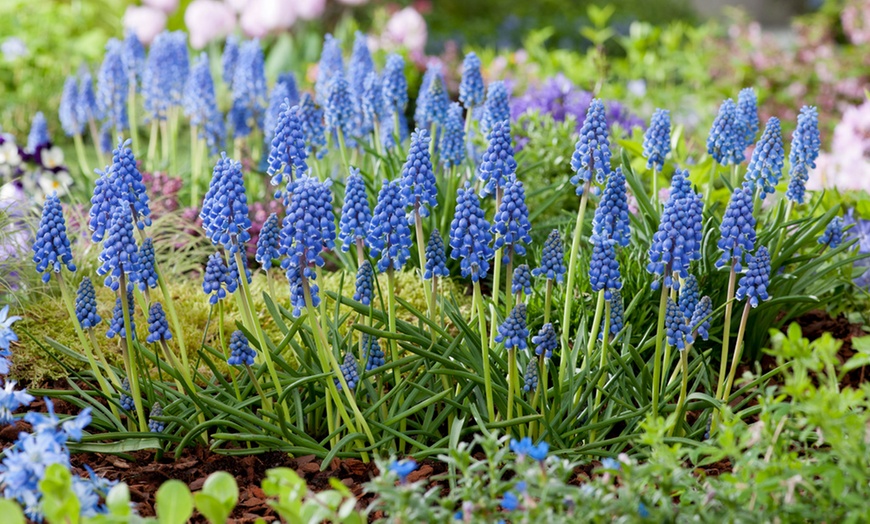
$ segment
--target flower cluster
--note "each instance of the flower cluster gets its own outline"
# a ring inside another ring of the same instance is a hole
[[[436,277],[449,277],[449,272],[446,266],[447,260],[443,240],[439,232],[436,228],[432,232],[427,243],[425,251],[426,261],[423,276],[424,280],[429,280]]]
[[[720,238],[717,245],[719,249],[723,251],[721,258],[717,261],[716,266],[720,268],[724,266],[733,264],[736,272],[742,271],[742,265],[744,261],[744,255],[748,255],[754,248],[756,236],[755,228],[756,224],[753,214],[753,197],[750,190],[739,187],[734,190],[720,225]]]
[[[475,282],[486,277],[489,271],[489,259],[493,258],[494,252],[490,245],[492,241],[491,229],[479,200],[472,187],[467,183],[464,189],[458,189],[455,214],[451,224],[450,235],[451,258],[460,260],[461,274]]]
[[[547,279],[554,280],[559,283],[563,282],[563,277],[567,270],[564,264],[564,251],[560,233],[556,228],[550,232],[543,248],[541,265],[530,272],[534,277],[543,276]]]
[[[770,279],[770,256],[766,246],[760,246],[754,256],[749,254],[746,273],[740,278],[735,296],[739,300],[747,299],[752,307],[757,307],[760,301],[765,301],[770,298],[767,289]]]
[[[527,252],[524,245],[531,242],[531,225],[528,218],[529,212],[525,202],[525,191],[523,183],[517,179],[516,175],[511,175],[507,179],[501,204],[495,215],[491,232],[496,235],[493,247],[497,249],[504,249],[503,263],[507,264],[514,253],[523,257]]]
[[[254,364],[256,353],[250,346],[246,337],[241,330],[237,330],[232,333],[229,344],[230,356],[226,362],[232,366],[250,366]]]
[[[646,266],[648,272],[662,277],[666,288],[679,289],[679,282],[674,275],[684,279],[689,277],[688,269],[692,261],[700,259],[700,247],[702,238],[702,205],[701,196],[695,192],[688,178],[688,173],[678,170],[673,175],[670,195],[664,207],[658,229],[653,237],[649,252],[650,263]],[[658,279],[651,285],[656,290],[660,284]]]
[[[603,183],[611,170],[611,156],[605,108],[603,103],[600,99],[596,99],[591,102],[584,122],[579,132],[579,136],[571,162],[571,166],[575,174],[571,177],[571,181],[576,187],[576,195],[581,195],[586,191],[586,187],[591,183],[593,173],[598,183]]]
[[[400,269],[405,265],[410,257],[411,234],[405,212],[405,205],[400,180],[389,182],[384,180],[373,214],[367,237],[368,243],[371,247],[371,257],[380,259],[377,264],[378,271],[383,272]]]
[[[670,144],[671,132],[670,111],[657,108],[650,121],[650,125],[644,134],[643,145],[643,155],[647,160],[647,169],[653,169],[658,172],[661,172],[664,166],[665,158],[669,153],[671,148]]]
[[[503,342],[506,349],[516,348],[520,350],[526,349],[528,345],[527,341],[529,334],[526,322],[526,304],[520,303],[513,308],[508,316],[498,328],[498,334],[495,338],[495,342]]]
[[[342,374],[349,389],[354,390],[360,379],[359,375],[358,364],[352,352],[348,350],[345,354],[342,364],[340,366],[340,371]],[[341,382],[338,378],[334,378],[336,388],[340,391],[342,390],[342,386]]]
[[[552,323],[547,323],[543,325],[538,334],[532,337],[532,342],[535,346],[535,353],[539,356],[543,355],[546,358],[551,358],[553,350],[555,350],[558,346],[558,339]]]
[[[780,179],[785,157],[782,140],[779,120],[775,117],[771,117],[766,124],[764,132],[754,150],[746,172],[745,183],[753,194],[757,192],[762,200],[769,194],[773,194]]]
[[[248,209],[241,163],[228,158],[224,152],[221,158],[214,167],[212,179],[204,199],[200,215],[207,235],[214,245],[221,244],[231,253],[238,251],[240,245],[250,240],[248,230],[251,226],[251,222],[248,216]]]

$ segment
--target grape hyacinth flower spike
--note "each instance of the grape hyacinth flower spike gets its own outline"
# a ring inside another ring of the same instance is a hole
[[[629,222],[629,211],[625,177],[620,166],[607,177],[604,193],[593,218],[593,237],[599,237],[613,240],[619,245],[625,247],[629,245],[631,232]]]
[[[214,167],[212,180],[205,196],[200,214],[207,235],[214,245],[220,244],[233,255],[238,251],[240,245],[250,240],[250,235],[248,231],[251,226],[251,222],[248,216],[248,209],[241,164],[222,153],[222,157]]]
[[[483,133],[489,133],[496,123],[510,120],[510,111],[509,102],[510,96],[507,87],[503,81],[493,81],[488,85],[486,99],[484,103],[482,114],[480,121],[480,128]]]
[[[528,296],[532,294],[531,271],[528,264],[521,264],[514,269],[511,281],[511,293],[517,295],[517,301],[520,302],[520,294],[524,294]]]
[[[155,289],[158,285],[158,277],[155,260],[155,253],[153,245],[153,241],[151,237],[144,239],[139,251],[139,262],[140,266],[139,281],[139,289],[147,293],[146,289]]]
[[[289,99],[283,99],[275,127],[268,159],[267,173],[271,176],[271,184],[277,186],[286,182],[288,185],[308,171],[307,159],[308,153],[298,106],[290,106]],[[279,188],[276,198],[282,194],[283,190]]]
[[[791,149],[789,155],[789,174],[790,178],[786,196],[791,203],[800,204],[804,203],[805,188],[809,175],[809,170],[817,167],[815,162],[818,157],[821,143],[818,125],[818,110],[811,106],[803,106],[797,120],[797,126],[792,136]]]
[[[388,55],[383,72],[383,83],[382,87],[384,102],[388,110],[393,116],[394,121],[398,124],[399,114],[404,112],[408,102],[408,86],[404,71],[405,64],[402,56],[396,53]],[[398,129],[394,129],[394,134],[398,134]]]
[[[774,193],[781,177],[785,154],[783,146],[779,119],[772,117],[767,122],[761,138],[754,150],[746,172],[745,183],[752,193],[758,196],[763,201],[768,194]]]
[[[503,342],[506,349],[516,348],[522,350],[528,347],[527,341],[529,334],[526,322],[526,304],[520,303],[513,308],[511,312],[498,329],[499,334],[496,337],[496,342]]]
[[[672,299],[668,298],[667,301],[666,324],[667,343],[671,346],[683,351],[687,345],[692,344],[690,325],[687,322],[686,318],[677,304]]]
[[[843,219],[840,217],[834,217],[827,226],[823,234],[819,237],[818,242],[820,244],[833,249],[837,248],[843,241]]]
[[[42,214],[32,248],[34,253],[33,261],[38,272],[43,273],[42,282],[49,282],[51,274],[50,270],[59,275],[62,267],[66,267],[70,272],[76,272],[76,267],[73,261],[69,240],[67,236],[65,221],[60,201],[56,194],[51,194],[44,204]]]
[[[430,135],[427,130],[418,128],[411,136],[411,143],[407,158],[401,172],[402,197],[406,205],[412,208],[409,214],[409,223],[420,223],[420,217],[428,217],[430,213],[430,208],[437,206],[437,192],[436,181],[429,152]],[[422,238],[417,238],[418,242],[422,245]]]
[[[340,371],[349,389],[354,390],[360,379],[359,374],[358,364],[352,352],[347,351],[340,367]],[[340,378],[333,378],[336,388],[340,391],[344,390]]]
[[[430,235],[429,239],[426,246],[426,264],[424,269],[423,278],[426,280],[434,279],[438,277],[449,277],[449,272],[446,266],[447,260],[443,240],[438,230],[434,229]]]
[[[753,143],[759,130],[759,121],[757,105],[757,94],[753,88],[744,88],[738,93],[737,110],[737,116],[744,130],[743,141],[744,149]]]
[[[525,202],[525,191],[523,183],[517,179],[516,175],[510,175],[506,181],[504,193],[500,206],[495,215],[492,228],[495,235],[494,249],[503,249],[503,264],[511,263],[514,253],[523,257],[526,253],[525,244],[531,243],[531,225],[528,218],[529,212]]]
[[[278,217],[276,213],[271,213],[264,223],[259,235],[256,251],[255,259],[260,265],[264,271],[268,271],[274,265],[274,261],[280,258],[279,248],[280,228]]]
[[[231,293],[235,291],[236,287],[235,281],[229,278],[227,268],[223,257],[219,251],[210,255],[206,265],[202,287],[205,294],[209,295],[209,303],[214,305],[227,296],[227,292]]]
[[[239,50],[239,38],[235,35],[231,34],[226,39],[221,59],[221,77],[224,83],[231,92],[233,88],[233,80],[236,67],[238,62]]]
[[[566,270],[564,264],[564,252],[560,234],[557,229],[553,229],[544,243],[541,266],[532,270],[531,274],[536,277],[542,276],[547,279],[561,283]]]
[[[727,99],[721,105],[718,113],[713,122],[707,141],[707,151],[716,161],[720,165],[725,166],[739,164],[745,159],[744,153],[745,147],[744,141],[745,135],[742,123],[737,112],[737,107],[732,99]]]
[[[166,341],[172,339],[172,335],[170,331],[162,305],[158,302],[153,302],[149,308],[148,325],[148,333],[146,341],[152,344]]]
[[[343,164],[347,167],[346,153],[344,149],[346,141],[357,135],[356,124],[356,117],[350,87],[342,72],[338,72],[331,81],[329,94],[324,107],[326,130],[329,134],[334,134],[337,138],[342,154]]]
[[[644,134],[643,145],[643,157],[647,159],[647,169],[652,169],[655,173],[660,173],[663,169],[666,157],[670,152],[671,126],[669,110],[656,109],[650,121],[650,125]],[[657,191],[653,190],[653,197],[657,196]]]
[[[110,339],[118,336],[123,339],[127,339],[127,333],[124,322],[123,313],[123,308],[120,296],[116,298],[115,305],[113,309],[113,316],[110,322],[106,335]],[[128,286],[126,294],[127,305],[130,312],[130,317],[131,331],[136,338],[136,327],[133,312],[134,306],[132,286]]]
[[[529,393],[533,393],[537,390],[539,378],[538,363],[536,359],[531,359],[527,365],[523,379],[523,390]]]
[[[324,113],[322,109],[315,105],[314,100],[309,93],[304,93],[301,97],[298,110],[308,154],[314,153],[318,159],[322,158],[327,152],[324,118]]]
[[[465,135],[462,108],[456,101],[450,104],[445,122],[441,130],[441,134],[439,148],[439,156],[441,161],[446,169],[450,169],[460,165],[464,162],[466,152]]]
[[[446,118],[449,104],[449,97],[440,65],[434,64],[429,66],[422,80],[415,110],[414,119],[418,129],[431,129],[435,135],[435,126],[442,126]]]
[[[124,201],[132,207],[133,220],[138,228],[142,230],[151,224],[149,200],[141,173],[138,168],[136,159],[130,147],[131,139],[119,140],[117,147],[112,150],[112,163],[109,169],[109,177],[115,185],[114,191],[119,201]]]
[[[411,234],[404,208],[404,199],[402,195],[401,182],[397,180],[391,182],[384,180],[372,217],[368,234],[368,243],[371,247],[371,257],[378,258],[377,271],[384,272],[401,269],[410,258]]]
[[[97,91],[96,95],[97,113],[106,117],[108,126],[118,133],[129,127],[127,108],[128,88],[128,80],[121,54],[121,43],[115,39],[110,39],[106,45],[106,52],[97,77]],[[96,118],[97,114],[91,113],[92,118]],[[96,141],[97,136],[91,138]]]
[[[161,417],[164,415],[162,407],[159,402],[155,402],[152,406],[151,409],[148,422],[148,428],[150,432],[155,433],[162,433],[165,429],[165,423],[157,420],[153,417]]]
[[[364,256],[363,248],[367,246],[367,235],[370,228],[372,215],[366,192],[365,181],[356,167],[350,167],[350,174],[346,180],[345,198],[342,208],[339,229],[339,237],[342,242],[342,250],[346,252],[354,245],[357,249],[358,263],[362,263]]]
[[[230,355],[227,361],[228,365],[235,366],[250,366],[254,364],[256,353],[254,349],[250,347],[249,343],[242,331],[237,330],[232,333],[229,345]]]
[[[611,153],[609,139],[609,131],[604,104],[600,99],[594,99],[587,110],[586,117],[579,133],[579,138],[575,146],[575,150],[572,156],[571,165],[574,174],[571,178],[571,182],[576,186],[576,194],[581,196],[590,190],[593,177],[599,183],[603,183],[611,170]]]
[[[553,352],[558,346],[558,340],[552,323],[546,323],[541,328],[537,334],[532,338],[532,342],[535,346],[535,354],[540,357],[547,359],[551,358]]]
[[[97,311],[97,306],[95,290],[90,278],[84,277],[80,283],[75,301],[75,310],[76,318],[83,329],[89,329],[93,328],[103,321]]]
[[[99,256],[101,264],[97,270],[97,274],[106,276],[103,284],[114,291],[118,291],[121,284],[125,279],[128,284],[133,284],[139,281],[140,268],[139,255],[139,249],[133,234],[134,227],[130,207],[125,205],[120,205],[116,207],[106,239],[103,244],[103,249]]]
[[[700,298],[700,291],[698,281],[694,275],[690,275],[680,287],[679,295],[677,304],[686,319],[691,317],[695,309]]]
[[[267,87],[264,69],[264,59],[262,50],[259,40],[253,39],[241,44],[236,65],[234,71],[232,85],[232,106],[229,113],[228,118],[232,125],[234,138],[238,139],[247,137],[256,129],[262,129],[264,124],[267,92]]]
[[[374,295],[374,272],[371,264],[368,260],[364,260],[357,271],[353,299],[361,303],[366,306],[371,306]]]
[[[329,96],[332,88],[332,83],[336,75],[344,72],[344,65],[342,57],[342,53],[339,41],[334,38],[332,34],[326,34],[324,40],[317,71],[317,76],[315,86],[315,98],[318,104],[322,106],[326,105]]]
[[[469,52],[464,58],[462,66],[462,73],[459,88],[459,100],[469,113],[476,107],[484,103],[485,91],[484,82],[481,73],[481,64],[480,60],[474,52]]]
[[[364,349],[363,360],[365,363],[365,371],[367,372],[372,371],[384,365],[385,365],[385,353],[381,348],[377,338],[366,333],[363,333],[362,338],[362,344]]]
[[[756,222],[753,213],[753,200],[751,191],[744,187],[737,187],[734,191],[727,207],[720,226],[720,238],[717,244],[718,248],[722,251],[722,255],[716,263],[716,267],[720,268],[731,265],[736,272],[741,272],[745,256],[754,249],[756,234],[755,230]]]
[[[80,120],[77,112],[78,96],[78,79],[74,76],[68,76],[65,82],[59,106],[58,115],[62,128],[67,136],[81,135],[84,128],[84,122]]]
[[[713,311],[712,302],[709,296],[703,296],[698,302],[690,319],[689,324],[693,333],[693,339],[696,335],[701,337],[705,341],[709,339],[710,319]]]
[[[488,136],[488,146],[481,159],[478,170],[478,178],[483,184],[481,196],[493,195],[499,201],[508,177],[516,173],[517,164],[514,158],[514,151],[511,143],[510,120],[503,120],[492,123]]]

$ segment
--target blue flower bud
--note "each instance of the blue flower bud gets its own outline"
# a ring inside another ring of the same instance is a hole
[[[155,254],[152,237],[144,239],[139,251],[139,262],[140,266],[139,279],[139,288],[143,291],[147,288],[155,289],[158,285],[158,277],[156,269]]]
[[[47,199],[44,205],[42,214],[33,244],[33,250],[34,254],[33,261],[36,265],[37,272],[43,273],[42,282],[48,282],[51,274],[48,270],[59,273],[63,265],[71,272],[76,272],[76,266],[74,265],[61,204],[56,194],[52,194]]]
[[[732,99],[728,99],[723,102],[713,123],[707,141],[707,151],[719,164],[725,166],[742,163],[745,158],[744,153],[746,144],[744,126],[737,113],[737,107]]]
[[[120,297],[118,297],[113,308],[113,316],[106,334],[107,338],[114,338],[116,335],[123,339],[127,338],[123,315],[123,308]],[[134,306],[132,286],[128,286],[126,293],[127,305],[129,310],[131,330],[135,340],[135,333],[136,329],[134,315]]]
[[[542,355],[546,358],[551,358],[553,352],[558,346],[558,339],[552,323],[546,323],[541,328],[537,334],[532,338],[532,342],[535,346],[535,353],[538,357]]]
[[[529,362],[526,368],[523,379],[524,383],[523,390],[530,393],[534,393],[537,389],[539,376],[538,365],[537,359],[532,358]],[[503,506],[506,503],[502,502]]]
[[[611,171],[611,153],[609,141],[609,132],[604,104],[600,99],[594,99],[588,108],[584,122],[579,131],[579,136],[571,162],[571,166],[575,174],[571,177],[571,181],[576,187],[576,195],[582,195],[586,184],[591,181],[593,173],[597,182],[602,184]]]
[[[543,276],[547,279],[554,280],[559,283],[562,283],[566,268],[564,264],[564,250],[560,234],[557,229],[553,229],[548,236],[543,247],[541,266],[532,270],[531,274],[536,277]]]
[[[374,275],[372,266],[368,260],[364,260],[357,271],[356,277],[355,288],[353,299],[367,306],[371,305],[374,293]]]
[[[744,261],[744,254],[748,255],[754,248],[756,237],[755,227],[756,223],[753,214],[753,197],[751,192],[745,188],[739,186],[734,191],[724,214],[720,227],[720,238],[717,244],[719,249],[723,251],[721,258],[716,262],[716,267],[720,268],[733,263],[735,271],[740,272]]]
[[[158,302],[153,302],[149,308],[148,325],[148,335],[146,339],[147,343],[156,343],[162,340],[165,341],[170,340],[172,336],[162,305]]]
[[[790,166],[789,171],[790,179],[786,196],[791,201],[801,205],[804,201],[805,188],[809,175],[809,169],[816,167],[815,161],[818,157],[821,143],[818,125],[818,112],[815,107],[803,106],[798,117],[797,126],[792,136],[792,141],[789,159]]]
[[[411,235],[405,211],[405,204],[399,179],[392,182],[384,180],[372,218],[368,236],[368,243],[371,248],[371,254],[373,258],[381,257],[377,265],[378,271],[384,272],[390,269],[398,270],[404,267],[410,257]]]
[[[505,349],[516,348],[520,350],[525,350],[528,346],[527,340],[529,335],[526,320],[526,304],[520,303],[513,308],[508,316],[498,328],[498,334],[495,338],[495,342],[503,342]]]
[[[475,107],[481,105],[484,101],[485,92],[484,83],[481,73],[481,64],[480,60],[474,52],[469,52],[464,58],[462,66],[462,75],[459,88],[459,99],[467,110],[471,110]]]
[[[531,271],[528,264],[521,264],[514,269],[511,282],[511,291],[513,294],[517,294],[521,292],[530,295],[532,294],[531,277]]]
[[[493,258],[494,252],[490,245],[492,241],[492,234],[479,200],[470,184],[466,183],[465,189],[458,189],[457,200],[454,217],[451,224],[450,235],[451,259],[461,259],[460,266],[462,276],[469,277],[475,282],[487,276],[489,269],[489,259]]]
[[[256,353],[254,349],[250,347],[248,340],[242,331],[237,330],[232,333],[229,345],[230,355],[227,361],[228,365],[235,366],[250,366],[254,364]]]
[[[449,272],[446,266],[447,259],[443,240],[437,228],[433,230],[426,245],[425,253],[426,261],[423,276],[424,280],[429,280],[435,277],[449,277]]]
[[[83,277],[78,289],[75,301],[75,313],[78,321],[83,329],[89,329],[94,327],[99,324],[102,320],[100,316],[97,312],[97,305],[94,286],[88,277]]]
[[[745,175],[745,183],[752,193],[758,192],[762,200],[769,194],[773,194],[781,177],[785,154],[783,146],[779,120],[775,117],[771,117],[766,124],[764,132],[754,150]]]
[[[828,224],[823,234],[819,237],[818,242],[820,244],[826,245],[832,249],[836,248],[843,242],[843,221],[841,217],[834,217]]]
[[[737,300],[747,299],[753,308],[758,306],[759,301],[765,301],[770,298],[767,289],[769,285],[770,277],[770,256],[766,246],[760,246],[755,255],[749,255],[749,259],[746,273],[740,278],[735,296]]]
[[[352,352],[348,350],[345,354],[342,364],[340,366],[340,370],[350,390],[355,389],[359,381],[359,375],[358,364]],[[334,378],[335,385],[340,392],[343,388],[341,382],[338,378]]]

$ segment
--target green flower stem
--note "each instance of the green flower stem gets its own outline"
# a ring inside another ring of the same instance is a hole
[[[224,335],[224,313],[223,300],[218,300],[219,316],[219,321],[218,325],[219,341],[221,347],[221,351],[227,361],[229,357]],[[229,372],[235,395],[240,403],[242,400],[240,391],[234,374]]]
[[[429,135],[430,137],[429,150],[430,160],[435,157],[436,135],[436,122],[433,121],[430,125]]]
[[[349,172],[349,165],[348,161],[346,148],[344,135],[342,130],[340,127],[336,130],[336,134],[339,147],[343,169],[345,174]]]
[[[163,350],[168,363],[174,370],[180,370],[180,367],[171,350],[165,340],[161,339],[160,341],[160,345]],[[185,389],[180,380],[176,378],[174,379],[179,394],[185,393]],[[194,394],[194,389],[192,383],[189,383],[190,394]],[[159,363],[158,368],[159,370]]]
[[[736,343],[730,370],[723,394],[722,398],[723,404],[727,404],[735,378],[737,369],[742,355],[743,344],[743,340],[748,319],[751,308],[748,298],[741,318]]]
[[[665,320],[666,314],[668,293],[667,292],[668,288],[662,282],[662,286],[655,344],[655,350],[653,362],[654,369],[653,371],[652,394],[652,413],[654,417],[658,415],[659,398],[662,370],[662,349],[665,333]]]
[[[399,110],[394,110],[393,115],[393,132],[395,144],[398,145],[401,143],[400,121],[399,114]]]
[[[561,358],[559,374],[559,382],[564,383],[568,365],[569,345],[569,339],[570,324],[574,294],[574,288],[580,244],[586,209],[588,204],[588,196],[591,189],[591,179],[586,182],[578,211],[573,237],[569,260],[568,277],[565,292],[565,297],[562,324],[562,331],[560,339],[561,353]]]
[[[168,170],[171,166],[170,164],[171,148],[171,137],[169,119],[160,120],[161,138],[161,164],[167,167]],[[173,171],[171,176],[175,176],[175,172]]]
[[[541,404],[540,408],[542,417],[544,415],[545,420],[549,420],[548,399],[548,370],[549,358],[548,360],[543,352],[539,357],[539,387],[541,394]]]
[[[658,169],[654,166],[651,170],[652,174],[652,191],[651,200],[654,210],[659,211],[658,186],[658,180],[659,176]]]
[[[271,276],[268,270],[264,271],[269,296],[274,300],[276,296],[274,288],[273,278]]]
[[[325,335],[318,321],[316,311],[311,296],[308,280],[303,277],[302,282],[304,295],[309,318],[309,322],[312,329],[320,358],[324,370],[332,369],[341,385],[346,398],[354,413],[355,419],[350,417],[346,410],[333,380],[327,379],[327,387],[338,409],[339,415],[345,422],[349,430],[355,433],[359,431],[358,426],[365,433],[371,445],[375,447],[376,441],[364,417],[357,406],[354,396],[346,381],[336,357],[329,348]],[[361,451],[361,457],[364,462],[368,462],[368,453]]]
[[[552,296],[554,285],[553,279],[547,279],[546,291],[545,292],[544,314],[544,318],[543,322],[545,324],[550,322],[551,308]]]
[[[125,345],[123,345],[125,362],[127,366],[127,373],[131,388],[131,395],[133,398],[139,424],[139,428],[141,432],[148,432],[149,430],[142,402],[142,398],[140,389],[137,365],[137,361],[134,351],[133,338],[135,334],[132,329],[131,314],[127,300],[126,293],[126,275],[122,272],[119,278],[119,288],[118,292],[120,301],[122,308],[125,331]]]
[[[97,127],[96,122],[93,116],[89,116],[88,121],[91,137],[95,151],[98,164],[101,168],[106,165],[106,161],[103,153],[100,147],[100,136],[99,131]]]
[[[75,133],[73,137],[77,158],[81,172],[83,181],[87,181],[89,177],[93,172],[87,164],[87,159],[81,133]]]
[[[393,268],[391,267],[387,270],[388,284],[388,292],[387,296],[388,310],[388,327],[389,331],[392,335],[396,335],[396,315],[395,292],[395,277]],[[390,343],[391,358],[393,362],[397,362],[399,358],[396,338],[391,338]],[[396,388],[401,380],[399,366],[393,367],[394,381]]]
[[[276,371],[270,355],[270,349],[266,343],[265,336],[259,324],[253,314],[253,303],[247,278],[245,271],[245,265],[241,256],[241,247],[237,244],[237,248],[234,254],[239,273],[238,277],[243,291],[241,295],[245,315],[249,323],[249,328],[257,337],[263,357],[275,389],[276,398],[280,396],[281,385]],[[286,418],[289,419],[289,411],[286,406],[282,402],[282,406]],[[267,407],[271,408],[271,404]]]
[[[513,417],[513,407],[515,392],[515,384],[517,376],[516,363],[516,350],[512,348],[507,351],[508,381],[507,412],[506,420],[511,420]]]
[[[497,314],[499,302],[499,294],[501,283],[501,272],[503,248],[500,247],[495,251],[492,287],[492,297],[491,301],[493,310],[493,320],[490,329],[490,338],[489,345],[494,347],[495,343]],[[500,187],[496,189],[496,205],[495,203],[496,212],[500,207],[504,190]],[[509,310],[505,312],[505,316],[509,315]]]
[[[492,390],[491,372],[490,368],[489,349],[485,312],[479,281],[474,281],[473,286],[473,303],[477,312],[483,363],[484,380],[487,411],[490,423],[495,421],[495,415]]]
[[[683,409],[685,405],[687,394],[689,369],[688,366],[688,355],[692,348],[692,344],[689,344],[684,350],[680,351],[681,374],[682,378],[679,399],[675,410],[676,416],[674,424],[669,431],[669,436],[673,436],[674,433],[677,427],[684,418]]]
[[[511,249],[508,254],[508,262],[506,267],[505,284],[505,311],[509,312],[513,309],[514,303],[514,298],[511,291],[513,272],[513,249]]]
[[[84,331],[86,331],[97,358],[105,370],[113,387],[117,390],[121,390],[121,381],[108,362],[102,350],[93,328],[89,328]]]
[[[177,147],[178,139],[178,133],[180,118],[180,108],[174,107],[169,110],[170,147],[170,163],[173,176],[179,176]]]
[[[92,351],[91,345],[80,324],[75,313],[75,308],[73,300],[64,280],[62,272],[56,273],[63,300],[66,306],[75,330],[92,371],[103,393],[110,399],[114,394],[114,391],[110,388],[98,366]],[[121,418],[114,404],[111,405],[114,416]],[[119,383],[116,387],[120,387]]]
[[[706,188],[705,201],[709,203],[712,192],[717,172],[718,163],[713,159],[711,166],[708,184]]]
[[[192,124],[190,127],[191,168],[190,181],[190,207],[196,207],[199,199],[198,190],[198,181],[201,169],[200,164],[201,159],[200,154],[201,147],[198,131],[198,126]]]
[[[732,258],[728,287],[727,289],[722,340],[722,347],[720,361],[720,367],[716,392],[716,399],[723,399],[722,393],[724,388],[729,351],[730,334],[733,306],[733,301],[735,293],[736,275],[736,258]]]
[[[593,322],[588,341],[582,369],[586,370],[590,368],[591,364],[590,360],[596,343],[598,334],[601,327],[602,317],[609,306],[609,302],[605,298],[605,290],[600,290],[598,296],[595,313],[594,312]],[[606,326],[609,322],[609,314],[604,320]]]
[[[604,321],[601,352],[599,365],[602,372],[598,383],[594,403],[592,424],[598,423],[599,413],[599,408],[601,404],[603,393],[603,388],[605,387],[607,374],[604,370],[607,364],[607,359],[609,348],[610,330],[611,305],[610,301],[606,301],[604,316]],[[593,430],[590,435],[590,441],[595,441],[595,431]]]
[[[270,406],[271,402],[269,398],[265,394],[260,383],[259,382],[249,364],[245,364],[244,367],[249,377],[262,401],[264,409],[269,409],[265,406]],[[233,382],[235,385],[235,378],[233,378]],[[233,372],[229,374],[233,377]]]
[[[156,170],[157,161],[157,152],[159,133],[159,122],[157,119],[153,119],[151,123],[151,128],[149,136],[149,141],[147,157],[148,168],[152,171]]]
[[[243,138],[235,138],[233,141],[233,146],[234,150],[233,154],[233,158],[241,162],[242,158],[243,150]]]
[[[795,203],[791,200],[789,200],[786,209],[785,215],[781,229],[774,249],[771,253],[772,257],[778,256],[782,247],[786,231],[786,226],[784,225],[788,223]]]
[[[137,112],[137,102],[136,83],[132,81],[129,85],[129,89],[127,101],[128,109],[128,118],[133,150],[138,153],[139,149],[138,123]]]
[[[735,163],[732,167],[732,176],[731,180],[732,186],[736,188],[740,185],[740,181],[739,170],[740,164]]]
[[[420,266],[420,276],[425,298],[427,303],[429,318],[434,319],[435,315],[434,298],[428,286],[422,277],[425,272],[426,257],[425,252],[425,245],[422,218],[420,211],[420,203],[418,201],[414,203],[414,216],[415,228],[419,262]],[[432,337],[436,336],[433,330]]]

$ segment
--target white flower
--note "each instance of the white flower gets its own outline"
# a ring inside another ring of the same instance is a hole
[[[425,46],[428,36],[426,22],[417,10],[409,6],[395,13],[387,23],[385,31],[386,38],[394,44],[403,45],[413,52],[422,52]]]
[[[8,140],[1,144],[0,145],[0,165],[6,164],[14,167],[19,165],[22,159],[19,153],[17,145],[12,140]]]
[[[52,146],[50,149],[42,151],[41,155],[43,166],[48,169],[53,169],[62,166],[64,163],[64,155],[62,149],[57,146]]]
[[[38,183],[40,188],[45,195],[50,195],[56,192],[60,197],[68,192],[68,188],[72,185],[72,180],[69,174],[65,171],[61,171],[54,174],[46,173],[39,177]]]
[[[136,6],[130,5],[127,9],[123,17],[123,24],[125,28],[134,32],[139,40],[145,45],[150,44],[156,36],[166,28],[167,21],[167,17],[166,13],[159,9],[147,6]]]

